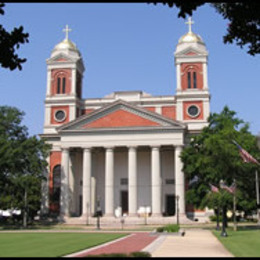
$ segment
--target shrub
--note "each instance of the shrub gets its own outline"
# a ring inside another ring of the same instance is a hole
[[[132,257],[151,257],[151,254],[148,252],[132,252],[132,254],[131,252],[129,256]]]
[[[178,232],[179,230],[179,225],[175,224],[171,224],[161,227],[159,227],[155,230],[158,232],[164,232],[164,231],[169,233]]]

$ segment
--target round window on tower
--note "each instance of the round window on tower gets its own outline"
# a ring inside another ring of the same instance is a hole
[[[195,105],[192,105],[188,107],[187,111],[189,116],[194,118],[198,116],[199,116],[200,112],[200,111],[199,107]]]
[[[55,119],[57,122],[61,122],[65,120],[66,118],[66,114],[64,110],[59,110],[55,112]]]

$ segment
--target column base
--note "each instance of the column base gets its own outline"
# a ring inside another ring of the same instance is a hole
[[[129,217],[138,217],[138,213],[130,213],[126,216]]]
[[[102,216],[105,217],[111,217],[109,218],[114,217],[115,217],[113,213],[106,213]]]
[[[152,213],[151,217],[163,217],[162,213]]]

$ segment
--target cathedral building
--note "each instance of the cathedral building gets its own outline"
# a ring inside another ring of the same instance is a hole
[[[188,144],[191,135],[198,133],[207,125],[207,121],[210,111],[210,99],[207,68],[208,62],[208,54],[205,44],[200,36],[192,32],[191,26],[192,22],[190,18],[187,23],[189,27],[188,32],[179,39],[174,54],[177,79],[176,95],[156,96],[140,91],[116,91],[102,98],[82,98],[83,77],[85,68],[81,54],[76,46],[68,37],[69,28],[65,29],[66,36],[64,40],[56,45],[47,61],[47,87],[45,103],[45,112],[44,129],[41,137],[53,146],[48,159],[49,165],[46,182],[43,188],[42,213],[56,214],[62,220],[67,223],[83,223],[95,221],[94,217],[96,210],[100,207],[102,214],[102,221],[118,221],[124,214],[126,222],[142,223],[144,214],[150,223],[165,223],[174,221],[177,217],[184,222],[188,222],[195,218],[203,219],[207,215],[206,211],[195,211],[191,205],[185,205],[185,192],[188,188],[188,182],[185,178],[180,157],[183,147]]]

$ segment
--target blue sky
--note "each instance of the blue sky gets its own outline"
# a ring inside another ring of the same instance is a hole
[[[174,52],[179,38],[188,31],[185,20],[177,17],[178,9],[161,4],[131,3],[110,3],[106,4],[80,3],[7,3],[4,9],[6,14],[1,17],[1,24],[10,31],[13,27],[23,25],[25,29],[30,35],[28,44],[22,45],[18,52],[20,56],[28,58],[21,71],[10,71],[6,69],[0,68],[0,105],[14,106],[25,112],[24,123],[28,127],[30,135],[40,134],[43,130],[44,114],[44,102],[46,91],[47,68],[46,61],[55,45],[64,39],[64,34],[62,30],[67,23],[72,30],[69,37],[77,46],[81,52],[86,70],[83,81],[83,98],[91,98],[102,97],[115,91],[142,90],[153,95],[174,95],[176,88],[176,76],[174,62]],[[250,124],[250,129],[253,134],[258,134],[260,130],[260,120],[259,116],[260,106],[260,70],[259,55],[254,57],[246,53],[246,48],[242,49],[234,44],[224,44],[222,39],[225,33],[229,21],[224,19],[208,4],[197,9],[193,16],[194,23],[192,30],[201,36],[205,43],[209,54],[208,73],[211,98],[211,112],[220,112],[225,105],[237,112],[237,116]]]

